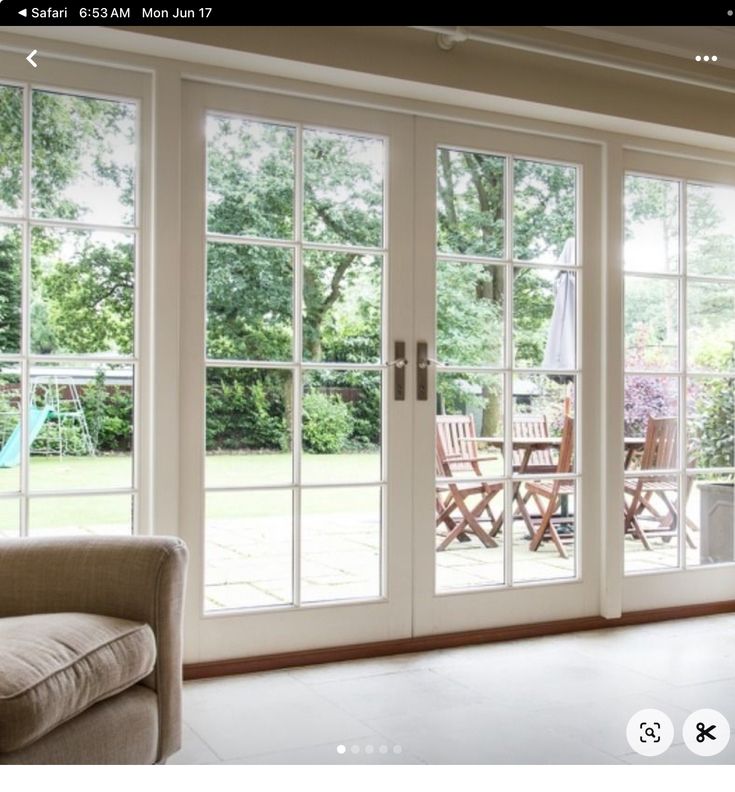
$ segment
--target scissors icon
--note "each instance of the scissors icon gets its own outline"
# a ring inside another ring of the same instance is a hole
[[[704,723],[700,722],[696,724],[696,728],[698,732],[696,739],[697,743],[703,743],[706,737],[711,740],[715,740],[716,738],[711,732],[716,728],[716,724],[714,724],[705,729]]]

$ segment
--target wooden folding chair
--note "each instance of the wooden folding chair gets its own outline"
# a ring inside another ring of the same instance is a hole
[[[625,492],[631,499],[625,506],[624,532],[640,540],[646,549],[651,550],[650,538],[660,535],[665,541],[677,535],[679,520],[677,512],[677,499],[678,483],[676,475],[664,476],[650,475],[649,471],[673,469],[677,467],[677,419],[673,417],[650,417],[648,421],[640,464],[641,475],[633,479],[626,479]],[[690,547],[696,547],[687,528],[697,529],[689,517],[685,519],[685,540]],[[644,527],[644,520],[647,516],[654,521],[653,527]],[[663,511],[657,506],[656,499],[664,506]],[[688,479],[687,496],[691,483]]]
[[[532,450],[524,468],[524,463],[526,451],[521,448],[513,447],[513,472],[541,474],[556,472],[557,467],[551,447]],[[543,415],[519,413],[514,415],[512,425],[513,438],[526,438],[542,440],[549,437],[547,418]],[[513,489],[513,499],[516,503],[513,516],[521,515],[530,533],[534,532],[531,518],[527,508],[527,504],[531,497],[531,493],[527,490],[522,494],[521,483],[515,483]]]
[[[548,482],[538,481],[530,481],[526,483],[527,493],[533,497],[541,515],[538,526],[534,528],[529,547],[532,551],[537,550],[541,542],[547,538],[553,542],[562,558],[568,557],[556,527],[555,523],[569,522],[569,516],[554,516],[563,496],[574,494],[574,482],[570,480],[554,479]],[[565,416],[559,451],[559,458],[554,472],[558,474],[570,473],[572,469],[574,438],[574,419],[569,416]]]
[[[438,482],[435,501],[436,507],[436,527],[445,526],[447,532],[436,550],[443,551],[453,540],[467,541],[467,531],[474,533],[485,547],[498,547],[492,535],[480,525],[483,513],[487,513],[487,518],[493,526],[496,520],[490,507],[490,502],[502,489],[502,484],[478,481],[477,484],[469,483]],[[445,450],[441,432],[437,428],[436,439],[436,478],[446,479],[454,477],[453,468],[458,460],[449,458]],[[466,500],[477,496],[477,501],[472,507]]]
[[[477,437],[473,415],[436,415],[436,431],[441,440],[445,460],[451,475],[460,474],[469,472],[478,477],[483,475],[479,462],[492,461],[497,460],[497,455],[479,456]]]
[[[513,416],[512,431],[514,438],[537,438],[542,439],[550,437],[546,416],[542,415],[520,413]],[[545,449],[533,450],[524,471],[526,473],[555,473],[557,466],[553,456],[551,447]],[[517,473],[522,464],[524,453],[521,449],[513,449],[513,471]]]

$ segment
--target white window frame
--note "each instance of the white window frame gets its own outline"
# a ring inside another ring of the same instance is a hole
[[[693,469],[687,467],[687,441],[686,382],[690,374],[686,353],[686,287],[690,278],[686,266],[686,183],[718,185],[735,187],[735,162],[710,151],[694,156],[693,152],[682,152],[677,156],[660,147],[656,150],[629,147],[623,149],[621,160],[621,223],[624,216],[624,179],[627,174],[674,180],[680,184],[679,227],[679,270],[667,276],[668,280],[676,281],[679,286],[679,366],[665,375],[677,379],[679,455],[677,469],[680,492],[680,508],[685,507],[686,479],[691,475],[713,473],[716,469]],[[678,546],[678,566],[667,569],[649,570],[624,574],[622,589],[622,611],[652,609],[730,599],[735,571],[735,562],[687,566],[680,519]],[[610,380],[609,390],[614,400],[621,399],[620,422],[615,431],[620,450],[620,466],[622,471],[623,426],[622,415],[622,395],[624,391],[623,343],[623,326],[621,321],[619,336],[621,367],[608,373]],[[617,281],[621,314],[623,309],[624,277],[638,273],[624,270],[621,226],[621,244],[618,258],[610,268],[612,280]],[[612,334],[608,336],[608,344],[613,344]],[[706,372],[692,372],[696,375],[706,376]],[[618,492],[622,492],[622,475]],[[693,282],[701,279],[691,276]]]
[[[127,72],[102,66],[88,66],[47,58],[49,80],[29,79],[28,71],[19,64],[19,58],[0,50],[0,84],[23,88],[23,178],[22,214],[17,217],[7,217],[4,222],[21,226],[23,230],[22,277],[22,330],[20,354],[0,356],[3,361],[17,364],[21,379],[21,438],[28,437],[28,414],[30,366],[40,364],[132,364],[134,368],[132,477],[130,487],[39,491],[30,489],[27,444],[23,439],[18,492],[4,493],[0,497],[18,500],[20,537],[28,535],[30,504],[34,499],[125,495],[132,499],[132,532],[139,534],[151,533],[151,509],[150,466],[151,440],[150,372],[151,362],[151,279],[150,252],[151,138],[150,134],[151,88],[149,79],[144,73]],[[32,218],[30,208],[31,91],[35,89],[85,97],[134,102],[136,106],[137,149],[134,223],[129,226],[112,227],[92,222],[58,221]],[[135,235],[134,304],[134,354],[127,356],[79,355],[33,355],[30,349],[30,229],[36,227],[78,228],[88,230],[112,230]]]

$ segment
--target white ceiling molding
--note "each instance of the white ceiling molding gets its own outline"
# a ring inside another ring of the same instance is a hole
[[[636,74],[735,94],[735,76],[731,72],[735,67],[735,61],[729,53],[733,53],[733,33],[727,28],[700,28],[699,44],[703,49],[701,54],[710,54],[713,47],[719,48],[718,64],[695,64],[694,57],[698,50],[696,46],[685,47],[683,37],[677,46],[660,41],[657,48],[647,43],[654,40],[650,33],[648,39],[640,32],[638,38],[627,36],[610,28],[528,27],[528,32],[518,28],[502,28],[458,26],[412,26],[416,29],[450,40],[460,29],[462,41],[472,41]],[[616,45],[619,50],[613,51],[609,46],[603,49],[595,42],[601,40]],[[564,38],[543,35],[545,31],[564,33]],[[668,55],[669,63],[663,63],[656,55]],[[698,28],[675,28],[680,31],[696,31]],[[649,28],[631,28],[632,31],[645,31]],[[724,38],[730,43],[726,48]],[[689,37],[693,44],[696,39]]]

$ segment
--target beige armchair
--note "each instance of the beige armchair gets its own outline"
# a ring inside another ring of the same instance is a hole
[[[0,764],[159,764],[179,749],[181,740],[182,604],[188,552],[182,540],[170,537],[73,537],[52,539],[16,539],[0,541]]]

